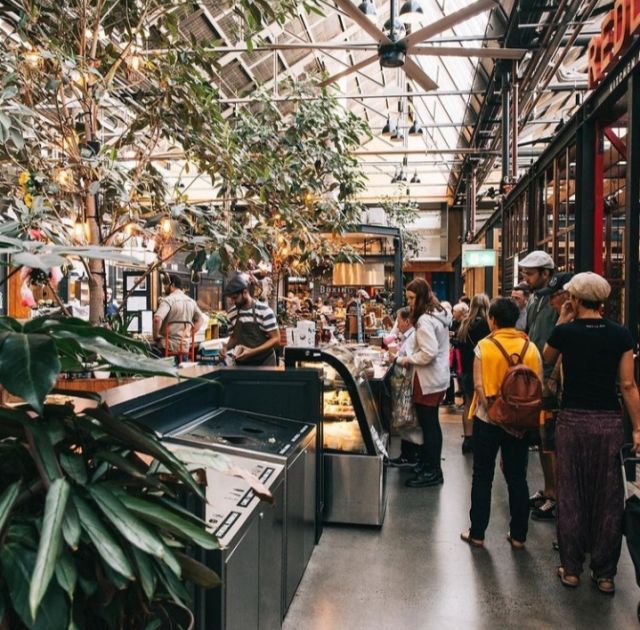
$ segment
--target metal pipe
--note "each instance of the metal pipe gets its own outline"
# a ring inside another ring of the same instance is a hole
[[[511,129],[510,116],[511,112],[510,101],[510,73],[505,67],[502,72],[502,118],[501,133],[502,143],[501,147],[502,151],[502,163],[501,170],[503,183],[510,174],[510,133]]]

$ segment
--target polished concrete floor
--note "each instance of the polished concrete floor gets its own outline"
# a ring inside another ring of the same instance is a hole
[[[340,526],[326,526],[283,625],[284,630],[385,629],[429,629],[448,630],[496,628],[541,629],[615,629],[638,628],[636,609],[640,596],[627,550],[624,546],[616,581],[617,591],[614,597],[601,594],[591,584],[585,571],[579,588],[571,590],[562,586],[554,573],[559,557],[552,547],[556,529],[552,523],[532,521],[525,551],[513,551],[505,539],[508,528],[507,488],[498,469],[495,476],[491,521],[483,549],[473,549],[459,540],[460,531],[467,529],[472,458],[460,453],[460,426],[457,417],[445,413],[441,415],[444,434],[443,467],[445,484],[437,488],[409,489],[402,485],[408,473],[390,469],[388,478],[389,496],[385,523],[381,529]],[[537,453],[530,453],[529,482],[531,491],[540,487],[541,475]]]

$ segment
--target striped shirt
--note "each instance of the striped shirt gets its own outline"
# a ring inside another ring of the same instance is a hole
[[[256,321],[259,327],[263,332],[268,333],[278,329],[276,319],[273,310],[265,303],[254,300],[251,306],[247,309],[238,310],[234,305],[227,313],[229,324],[228,328],[229,334],[233,333],[237,321],[245,323],[251,323],[254,321],[253,316],[253,309],[255,305],[255,313]]]

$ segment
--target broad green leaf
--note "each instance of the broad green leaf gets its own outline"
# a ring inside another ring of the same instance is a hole
[[[166,492],[170,491],[167,486],[152,475],[147,474],[139,468],[130,460],[112,451],[97,451],[94,455],[95,460],[102,460],[123,471],[137,479],[143,480],[148,484],[154,487],[162,490]]]
[[[62,533],[66,543],[74,551],[78,548],[81,532],[81,527],[77,511],[72,502],[68,502],[63,519],[62,526]]]
[[[86,501],[77,495],[73,495],[73,502],[77,510],[81,525],[91,540],[93,544],[104,561],[114,570],[131,580],[136,579],[130,563],[115,539]]]
[[[24,399],[42,414],[44,399],[54,385],[60,369],[60,364],[55,344],[49,336],[36,334],[11,333],[5,339],[0,352],[0,384],[6,388],[9,392]]]
[[[206,589],[215,588],[221,585],[220,577],[210,568],[184,553],[176,551],[175,555],[182,569],[182,574],[183,580],[188,580]]]
[[[32,423],[34,425],[29,429],[27,429],[27,433],[32,433],[35,450],[32,454],[41,464],[45,473],[50,481],[57,479],[63,476],[50,435],[39,425]]]
[[[149,358],[139,354],[135,354],[111,344],[102,337],[77,335],[73,332],[63,330],[51,332],[55,337],[66,339],[73,338],[84,350],[98,354],[109,364],[124,371],[145,374],[152,374],[172,376],[177,376],[177,369],[160,359]]]
[[[11,512],[11,510],[20,490],[20,481],[17,481],[6,488],[0,497],[0,537]]]
[[[58,583],[67,594],[70,600],[73,601],[78,574],[73,555],[66,549],[64,549],[59,558],[55,568],[55,574]]]
[[[177,604],[182,604],[190,600],[189,594],[181,580],[162,563],[156,560],[156,562],[160,569],[159,576],[160,580],[167,590],[168,593]]]
[[[155,567],[155,565],[150,557],[135,547],[132,547],[132,550],[135,562],[140,583],[148,600],[151,601],[153,598],[157,584],[157,573]]]
[[[52,630],[53,628],[66,627],[69,614],[68,608],[63,592],[54,580],[52,581],[40,605],[37,618],[33,621],[29,608],[29,595],[30,581],[35,563],[36,556],[35,552],[11,543],[3,545],[0,557],[2,572],[11,600],[14,609],[21,620],[30,630]]]
[[[218,549],[219,545],[216,538],[205,530],[206,525],[204,521],[199,525],[169,509],[145,500],[123,494],[119,496],[125,505],[142,519],[164,528],[180,538],[191,541],[206,549]]]
[[[153,456],[168,467],[170,472],[174,474],[192,489],[202,498],[204,497],[202,489],[189,473],[182,463],[153,435],[123,418],[116,418],[102,408],[86,409],[86,415],[96,419],[104,430],[112,436],[117,438],[126,446]]]
[[[66,452],[60,453],[60,463],[65,472],[77,483],[81,485],[86,484],[88,477],[83,455]]]
[[[49,488],[45,502],[42,532],[36,560],[35,567],[31,581],[29,595],[29,605],[32,618],[36,619],[38,608],[53,575],[60,550],[61,538],[61,526],[70,490],[68,482],[63,479],[56,479]]]
[[[164,546],[158,536],[145,524],[130,512],[118,498],[103,485],[91,485],[87,490],[98,506],[124,538],[143,551],[159,558],[164,556]]]

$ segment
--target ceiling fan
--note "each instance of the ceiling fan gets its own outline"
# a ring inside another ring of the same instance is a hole
[[[410,56],[418,55],[433,56],[487,57],[497,59],[519,59],[528,51],[525,49],[485,48],[475,48],[432,46],[419,46],[427,40],[478,14],[497,5],[497,0],[479,0],[432,23],[406,36],[403,24],[396,16],[396,0],[390,0],[390,18],[385,26],[390,26],[386,34],[381,30],[356,6],[349,0],[334,0],[336,5],[374,39],[377,45],[377,53],[326,79],[320,85],[325,86],[362,69],[378,60],[383,68],[403,68],[407,76],[427,92],[436,89],[437,85]],[[338,48],[363,50],[362,46],[354,46],[347,43],[343,46],[335,45],[330,48]]]

